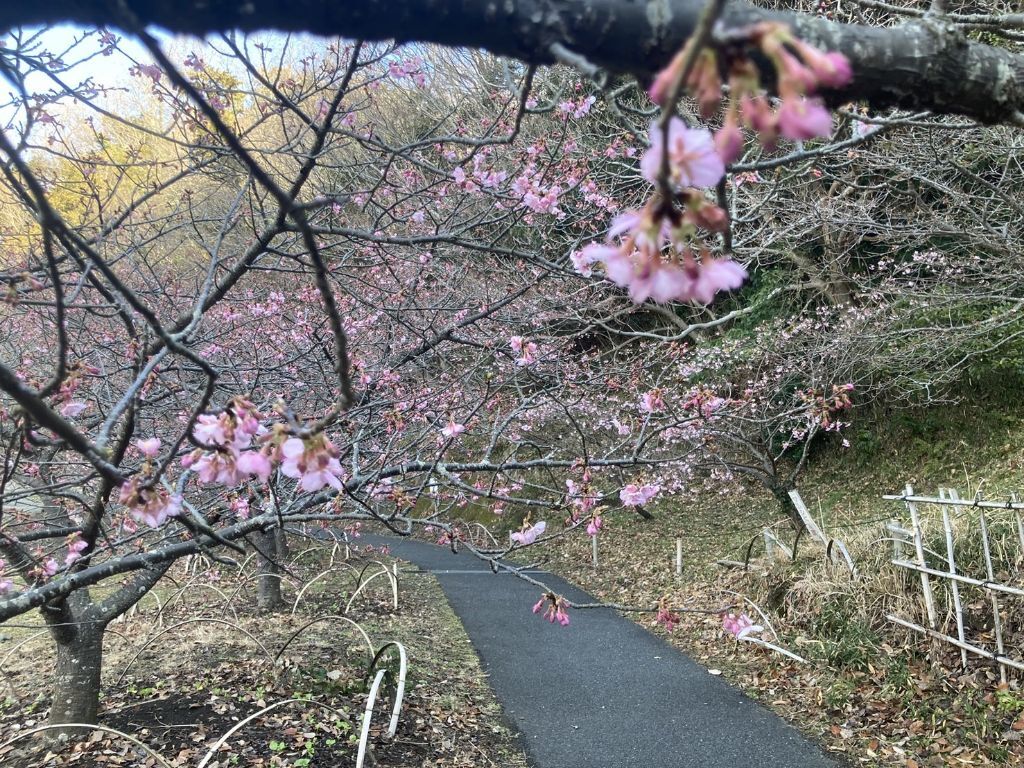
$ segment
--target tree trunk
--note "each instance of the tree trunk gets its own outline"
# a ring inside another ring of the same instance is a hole
[[[279,560],[279,551],[278,540],[279,534],[283,539],[284,533],[276,530],[269,531],[254,535],[255,545],[258,551],[258,581],[257,602],[258,610],[266,612],[276,612],[285,607],[281,588],[281,569],[277,564]]]
[[[103,642],[105,627],[103,623],[86,621],[73,628],[71,632],[59,634],[56,639],[57,657],[49,724],[54,725],[73,723],[96,724],[98,716],[102,663]],[[86,733],[89,729],[64,728],[47,733],[50,739]]]

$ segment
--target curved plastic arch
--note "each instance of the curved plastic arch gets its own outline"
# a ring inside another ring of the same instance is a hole
[[[307,628],[319,622],[330,620],[341,620],[349,623],[359,631],[366,643],[369,652],[369,656],[373,659],[374,655],[372,642],[364,629],[356,622],[347,616],[329,614],[314,619],[308,622],[294,632],[282,646],[274,658],[275,663],[291,643],[294,640]]]
[[[231,627],[245,634],[260,648],[273,664],[274,658],[263,644],[251,633],[239,625],[223,619],[199,617],[182,621],[160,630],[157,634],[148,639],[126,666],[114,685],[119,685],[128,671],[145,649],[161,636],[172,630],[191,623],[215,623]]]
[[[393,738],[397,730],[399,714],[404,697],[404,691],[408,667],[407,654],[402,643],[393,640],[387,642],[379,648],[369,666],[365,680],[373,671],[377,663],[385,652],[391,648],[397,648],[399,655],[400,664],[394,704],[387,734],[389,738]],[[384,671],[379,669],[378,676]]]
[[[295,599],[291,613],[292,617],[296,614],[299,603],[307,590],[315,583],[326,575],[343,570],[343,568],[328,568],[317,575],[302,587]],[[349,564],[343,562],[343,566],[355,572],[355,568]]]
[[[342,712],[320,702],[310,699],[286,699],[263,708],[242,720],[227,731],[209,748],[202,759],[198,764],[196,768],[204,768],[220,747],[236,732],[253,720],[279,707],[291,704],[301,704],[318,706],[331,712],[343,720],[347,719]]]
[[[472,529],[480,529],[489,538],[492,545],[497,548],[501,547],[497,540],[488,528],[481,523],[472,520],[470,527]]]
[[[169,609],[172,603],[186,592],[190,588],[196,588],[213,590],[222,598],[223,602],[221,606],[230,610],[236,622],[240,619],[239,618],[227,595],[221,590],[208,583],[201,583],[193,585],[190,580],[173,595],[165,601],[163,605],[158,612],[157,617],[160,618],[165,611]]]
[[[169,762],[158,752],[140,740],[128,734],[108,726],[93,724],[66,723],[40,726],[21,733],[0,745],[1,749],[29,736],[50,730],[57,729],[79,728],[110,733],[117,735],[140,747],[157,759],[164,768],[173,768]]]
[[[357,755],[356,768],[363,768],[368,739],[373,706],[374,706],[380,685],[385,675],[385,670],[378,670],[369,692],[366,706],[362,718],[360,737]]]
[[[365,587],[377,577],[383,574],[387,576],[392,588],[393,603],[393,607],[396,611],[398,607],[398,590],[397,579],[387,567],[378,561],[372,561],[381,566],[381,570],[371,575],[364,581],[362,576],[369,564],[364,568],[357,582],[357,587],[347,602],[343,612],[347,613],[355,599]]]

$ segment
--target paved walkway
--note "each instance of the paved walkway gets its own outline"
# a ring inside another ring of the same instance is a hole
[[[509,574],[496,575],[474,556],[453,555],[449,549],[422,542],[365,535],[360,541],[390,544],[392,554],[435,574],[482,660],[492,686],[512,726],[519,731],[531,764],[537,768],[832,768],[838,766],[788,724],[635,623],[609,610],[572,611],[570,627],[555,626],[529,612],[540,593],[537,588]],[[555,591],[574,601],[592,602],[596,600],[549,573],[538,576]]]

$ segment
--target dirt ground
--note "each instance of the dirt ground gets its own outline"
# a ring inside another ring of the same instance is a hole
[[[34,617],[0,626],[0,665],[6,689],[0,696],[0,763],[7,768],[74,766],[81,768],[272,766],[312,768],[355,764],[362,716],[367,701],[366,678],[371,652],[358,629],[340,617],[365,565],[364,579],[383,570],[366,558],[343,563],[339,552],[331,570],[303,592],[293,616],[291,611],[302,587],[332,565],[327,549],[302,556],[284,580],[287,606],[282,613],[260,615],[255,606],[255,583],[223,568],[193,576],[181,568],[143,600],[138,611],[109,628],[105,649],[100,725],[109,730],[95,731],[77,743],[54,745],[26,733],[46,723],[54,652],[47,634],[32,628]],[[377,667],[390,670],[371,718],[369,766],[525,766],[525,760],[505,722],[461,627],[432,576],[399,570],[399,610],[393,611],[390,581],[381,573],[357,596],[347,615],[367,632],[374,650],[394,639],[404,644],[410,662],[398,728],[393,740],[386,737],[398,670],[397,653],[392,649]],[[393,561],[372,555],[390,568]]]

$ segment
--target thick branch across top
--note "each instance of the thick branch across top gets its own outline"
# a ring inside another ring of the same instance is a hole
[[[271,29],[375,40],[392,39],[479,48],[535,64],[552,63],[555,43],[610,71],[648,75],[666,63],[692,32],[705,4],[702,0],[401,0],[50,0],[45,3],[0,3],[0,28],[61,22],[128,27],[139,23],[197,35],[226,30],[253,31]],[[1018,122],[1024,109],[1024,56],[968,40],[939,19],[928,18],[891,28],[836,24],[814,16],[767,11],[733,0],[722,15],[726,27],[740,27],[763,19],[788,21],[802,38],[821,48],[844,53],[853,65],[855,81],[845,89],[829,94],[829,101],[864,100],[877,109],[895,107],[965,115],[987,123]]]

